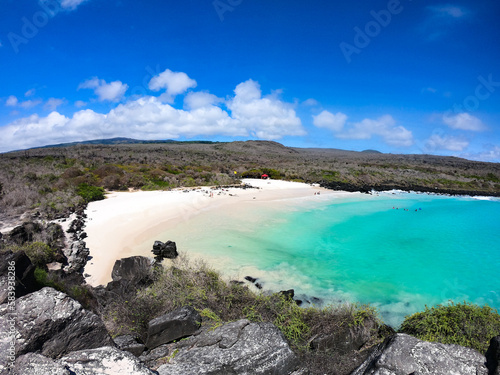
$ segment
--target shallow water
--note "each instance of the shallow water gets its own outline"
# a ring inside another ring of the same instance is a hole
[[[382,193],[377,196],[362,195],[313,201],[289,202],[285,204],[244,204],[230,212],[219,213],[207,212],[180,223],[162,234],[162,238],[176,241],[180,250],[204,256],[225,275],[240,278],[249,275],[259,278],[265,289],[277,291],[292,288],[305,299],[315,296],[329,303],[347,301],[373,304],[378,308],[385,322],[394,326],[400,325],[404,316],[440,303],[468,301],[500,308],[500,294],[498,278],[500,267],[500,201],[494,200],[401,193]]]

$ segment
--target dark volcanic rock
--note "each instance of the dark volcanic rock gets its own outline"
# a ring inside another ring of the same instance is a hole
[[[71,244],[70,248],[66,251],[66,255],[68,264],[65,268],[64,266],[64,271],[68,273],[77,272],[83,272],[83,268],[85,267],[90,252],[88,248],[86,248],[86,243],[83,241],[76,241]]]
[[[129,352],[138,358],[142,354],[145,349],[145,345],[139,342],[137,338],[131,335],[121,335],[123,336],[118,336],[113,339],[118,348],[121,350]]]
[[[21,225],[14,228],[9,234],[9,239],[13,242],[20,244],[22,244],[33,240],[33,235],[42,231],[42,225],[38,223],[34,222],[26,222]]]
[[[161,259],[162,258],[173,259],[177,257],[178,255],[176,244],[176,243],[172,241],[168,241],[164,243],[160,241],[155,241],[152,252],[155,255]]]
[[[496,336],[490,340],[490,345],[486,353],[487,365],[488,370],[489,368],[489,375],[500,375],[500,336]]]
[[[125,258],[117,260],[114,265],[112,272],[112,277],[113,281],[125,280],[140,283],[144,282],[148,282],[152,277],[154,261],[153,259],[141,256],[132,256],[134,257]]]
[[[455,345],[449,345],[426,342],[405,334],[395,334],[378,347],[362,365],[351,374],[354,375],[397,375],[420,374],[445,375],[453,374],[468,375],[488,375],[488,371],[485,365],[485,357],[475,350]]]
[[[254,283],[258,280],[257,279],[250,276],[245,276],[244,279],[252,283]]]
[[[51,288],[45,288],[16,300],[15,311],[10,310],[8,304],[0,305],[0,331],[5,331],[10,327],[7,323],[13,313],[15,314],[16,347],[16,356],[30,352],[38,352],[49,357],[56,358],[75,350],[94,348],[109,345],[114,345],[103,323],[97,315],[82,308],[79,303],[66,295]],[[7,332],[2,332],[2,336],[7,336]]]
[[[170,362],[158,368],[158,374],[163,375],[245,374],[275,375],[277,374],[284,375],[293,373],[298,368],[298,359],[292,351],[282,333],[271,323],[251,323],[247,320],[241,320],[236,322],[229,323],[178,343],[177,348],[178,352]]]
[[[321,335],[315,338],[311,343],[311,349],[324,352],[330,352],[342,355],[354,351],[361,349],[372,337],[372,332],[377,333],[377,323],[373,320],[366,320],[363,325],[350,327],[347,325],[342,326],[341,328],[334,333],[330,334]]]
[[[294,289],[289,289],[291,290],[281,291],[280,290],[280,294],[286,299],[289,300],[293,300],[295,294]]]
[[[39,288],[34,276],[35,267],[27,255],[22,251],[14,253],[9,251],[0,257],[0,304],[6,303],[8,296],[8,292],[9,276],[11,281],[14,274],[15,276],[15,297],[18,298],[27,294],[35,291]]]
[[[170,342],[174,340],[194,334],[197,331],[201,324],[202,319],[199,313],[190,306],[186,306],[176,310],[168,314],[155,318],[148,323],[148,335],[146,345],[150,350],[160,345]]]

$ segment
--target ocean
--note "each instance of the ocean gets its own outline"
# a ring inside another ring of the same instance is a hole
[[[226,277],[241,280],[246,276],[257,277],[265,290],[277,291],[294,288],[297,299],[318,304],[317,297],[323,305],[350,302],[372,305],[376,307],[385,323],[395,327],[400,325],[405,316],[442,303],[467,301],[500,309],[500,283],[498,279],[500,268],[500,200],[493,198],[452,197],[435,195],[398,192],[385,192],[371,195],[355,194],[349,196],[270,203],[243,204],[232,211],[202,213],[178,224],[162,234],[162,238],[176,241],[179,250],[205,258]]]

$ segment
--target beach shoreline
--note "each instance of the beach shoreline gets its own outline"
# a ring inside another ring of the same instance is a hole
[[[93,286],[104,285],[111,281],[111,271],[116,260],[137,255],[144,255],[144,241],[150,241],[152,246],[155,239],[167,241],[163,238],[157,238],[163,231],[181,221],[188,221],[201,213],[216,212],[223,215],[237,210],[244,205],[254,205],[271,206],[291,205],[310,200],[320,200],[355,194],[341,191],[335,191],[303,183],[275,180],[242,179],[242,183],[254,187],[245,189],[233,187],[227,188],[206,187],[186,188],[168,191],[111,192],[104,201],[90,202],[86,210],[87,217],[85,230],[88,236],[85,240],[91,257],[85,268],[86,282]]]

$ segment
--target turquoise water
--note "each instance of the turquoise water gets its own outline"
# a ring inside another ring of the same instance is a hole
[[[266,289],[279,290],[293,288],[301,298],[309,301],[313,295],[328,303],[348,301],[375,304],[386,323],[396,326],[402,322],[404,316],[424,309],[425,305],[434,305],[452,300],[460,302],[465,300],[480,304],[486,303],[500,310],[500,283],[498,279],[500,268],[500,201],[401,193],[397,194],[383,193],[378,196],[357,196],[284,208],[260,207],[256,210],[244,207],[233,215],[210,213],[210,217],[202,215],[178,226],[164,235],[177,241],[179,247],[220,260],[221,272],[242,278],[247,275],[256,276]]]

